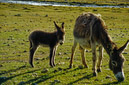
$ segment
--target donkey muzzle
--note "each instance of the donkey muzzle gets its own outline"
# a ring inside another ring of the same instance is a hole
[[[60,45],[61,45],[65,42],[62,40],[59,41]]]
[[[119,83],[120,82],[124,81],[125,78],[124,73],[125,72],[117,72],[119,73],[115,74],[115,76]]]

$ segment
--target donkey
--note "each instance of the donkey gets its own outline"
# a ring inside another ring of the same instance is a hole
[[[80,51],[81,53],[82,61],[83,65],[87,68],[88,67],[86,61],[85,62],[84,52],[85,48],[91,48],[92,52],[93,67],[92,68],[93,72],[93,76],[97,76],[97,73],[97,72],[102,72],[101,71],[101,66],[103,54],[103,48],[105,49],[110,58],[109,65],[109,67],[113,72],[115,76],[118,81],[124,81],[124,76],[123,67],[125,58],[124,57],[122,54],[122,53],[126,47],[129,41],[129,39],[122,47],[118,48],[117,46],[111,39],[107,32],[105,23],[101,17],[101,15],[99,14],[95,14],[88,12],[80,15],[76,20],[75,25],[73,31],[74,39],[74,43],[72,47],[71,59],[70,60],[70,66],[68,67],[72,68],[73,59],[75,50],[78,42],[79,44]],[[97,67],[97,71],[96,73],[96,63],[97,59],[96,54],[96,50],[97,46],[99,49],[99,55],[98,60]]]
[[[49,32],[37,31],[32,32],[29,36],[30,45],[30,49],[29,62],[32,67],[34,67],[33,62],[33,57],[36,50],[39,45],[43,45],[51,47],[50,48],[50,53],[49,58],[50,56],[50,62],[49,63],[51,67],[54,67],[55,65],[55,61],[54,63],[56,51],[58,43],[60,43],[61,46],[64,42],[65,36],[64,21],[61,26],[61,27],[58,26],[54,20],[54,22],[55,26],[57,30],[57,31],[50,33]]]

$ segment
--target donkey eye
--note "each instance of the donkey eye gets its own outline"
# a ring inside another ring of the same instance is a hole
[[[116,61],[112,61],[112,65],[116,67],[117,66],[117,62]]]

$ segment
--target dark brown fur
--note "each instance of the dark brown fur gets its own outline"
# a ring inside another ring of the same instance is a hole
[[[30,45],[30,51],[29,62],[32,67],[34,67],[33,64],[33,57],[36,50],[39,45],[45,45],[50,47],[50,64],[52,67],[55,66],[54,60],[55,58],[54,59],[56,50],[58,43],[60,43],[62,45],[64,41],[64,33],[65,35],[64,27],[64,23],[62,23],[62,27],[59,27],[54,21],[55,26],[57,30],[57,31],[51,33],[42,31],[35,31],[31,33],[29,37]]]

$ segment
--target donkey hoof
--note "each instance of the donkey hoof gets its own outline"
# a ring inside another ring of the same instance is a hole
[[[51,67],[57,66],[54,64],[50,64]]]
[[[34,68],[34,66],[35,65],[31,64],[31,67]]]
[[[49,65],[53,68],[55,66]]]
[[[69,65],[69,69],[73,68],[72,67],[72,65]]]
[[[54,65],[50,64],[51,67],[54,67],[52,66]]]
[[[101,72],[101,69],[97,69],[97,72]]]
[[[49,65],[52,67],[54,67],[54,65]]]
[[[53,67],[57,65],[55,64],[53,64]]]
[[[87,64],[86,66],[83,67],[88,68]]]
[[[93,76],[97,76],[97,73],[95,72],[94,71]]]

